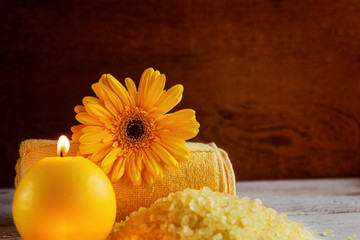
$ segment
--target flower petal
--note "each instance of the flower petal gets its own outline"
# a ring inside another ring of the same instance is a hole
[[[128,159],[126,162],[126,172],[128,176],[133,184],[133,185],[137,186],[141,184],[141,177],[140,170],[137,168],[135,160],[135,156],[134,151],[128,158]]]
[[[103,102],[99,99],[95,97],[91,96],[88,96],[84,97],[82,101],[84,106],[88,103],[95,103],[101,105],[102,103]]]
[[[79,112],[75,117],[79,122],[84,124],[87,125],[96,125],[100,126],[104,124],[101,121],[87,113],[88,112]]]
[[[103,139],[108,138],[110,134],[106,131],[99,131],[97,132],[91,132],[83,134],[79,139],[80,143],[84,144],[101,143]]]
[[[79,150],[81,154],[92,154],[97,151],[98,151],[104,147],[104,145],[109,146],[113,145],[112,144],[111,142],[106,142],[108,143],[100,143],[84,144],[80,144],[79,146]]]
[[[85,126],[86,125],[75,125],[71,127],[71,130],[73,133],[71,137],[73,141],[78,142],[79,142],[79,138],[84,134],[83,130]]]
[[[166,114],[159,117],[158,120],[163,120],[171,123],[175,123],[179,121],[179,120],[182,121],[192,119],[195,115],[195,111],[191,109],[184,109],[171,113]]]
[[[92,162],[97,163],[101,160],[103,160],[108,153],[113,149],[111,146],[105,144],[101,144],[103,145],[103,147],[99,149],[92,154],[91,158],[90,158]]]
[[[144,164],[146,168],[149,172],[149,173],[154,176],[158,176],[161,174],[158,172],[162,171],[162,169],[160,165],[158,163],[154,156],[153,157],[149,150],[151,149],[146,149],[146,151],[144,151],[144,159],[143,157]]]
[[[88,125],[80,125],[83,126],[82,132],[87,133],[94,132],[103,131],[106,129],[102,126],[98,126]]]
[[[176,106],[181,100],[183,91],[183,86],[179,84],[177,84],[164,93],[162,95],[159,99],[155,104],[157,107],[152,114],[156,117],[166,113]]]
[[[85,108],[90,115],[96,118],[107,119],[111,119],[115,117],[105,108],[105,107],[101,105],[96,103],[89,102],[85,104]]]
[[[138,105],[141,106],[145,103],[147,91],[151,81],[151,77],[154,72],[154,69],[152,68],[147,68],[143,73],[141,76],[139,84],[138,93]]]
[[[110,172],[116,159],[118,159],[119,156],[118,155],[121,151],[121,149],[119,148],[114,148],[107,154],[103,160],[100,165],[104,172],[107,174]]]
[[[143,169],[144,165],[144,154],[142,150],[142,148],[139,148],[137,152],[135,153],[135,157],[136,165],[140,171],[140,173]]]
[[[75,106],[74,110],[76,113],[85,112],[86,112],[85,107],[81,105],[76,105],[78,106]]]
[[[121,179],[124,174],[125,170],[125,165],[126,161],[124,157],[119,157],[115,163],[114,165],[115,165],[111,174],[111,181],[113,182],[117,182]]]
[[[116,136],[113,134],[108,134],[108,136],[101,141],[103,142],[107,142],[112,141],[116,139]]]
[[[82,125],[75,125],[71,127],[71,131],[73,132],[84,131],[84,128],[87,126],[80,124]]]
[[[176,169],[179,167],[179,164],[169,152],[161,145],[155,142],[151,142],[153,143],[149,146],[160,159],[163,162],[167,165]]]
[[[185,109],[172,113],[171,113],[161,116],[157,119],[158,123],[158,130],[162,130],[165,129],[170,130],[170,133],[175,136],[179,137],[185,140],[186,140],[190,139],[194,137],[198,134],[200,125],[197,121],[195,117],[195,111],[191,109]]]
[[[102,83],[97,82],[99,83],[95,83],[91,85],[91,87],[94,92],[98,98],[102,100],[107,99],[107,97],[104,92],[103,90],[104,89],[99,86]]]
[[[155,72],[153,68],[149,68],[144,71],[144,72],[141,77],[139,85],[138,98],[138,105],[143,108],[148,109],[152,108],[155,103],[160,97],[163,91],[165,84],[165,75],[156,70]]]
[[[99,83],[94,83],[96,84],[92,84],[92,88],[96,95],[101,99],[104,104],[102,104],[101,101],[97,103],[102,106],[105,105],[105,107],[113,116],[117,116],[119,113],[118,109],[114,105],[112,101],[110,100],[109,96],[109,92],[106,92],[107,86],[103,84]],[[122,103],[120,105],[122,108]],[[119,102],[121,101],[119,100],[118,100]],[[115,102],[115,99],[114,100]],[[122,109],[123,111],[123,108]]]
[[[142,175],[144,179],[147,184],[153,184],[155,181],[155,179],[153,175],[146,169],[142,172]]]
[[[104,104],[106,108],[112,115],[116,117],[117,116],[121,113],[119,111],[111,101],[106,99],[105,101],[104,99]]]
[[[131,104],[130,98],[129,94],[124,86],[116,79],[111,75],[110,74],[106,74],[105,76],[107,80],[107,82],[113,91],[113,92],[117,94],[117,95],[121,100],[124,106],[130,106]]]
[[[117,113],[115,114],[113,113],[114,117],[115,116],[119,113],[117,112],[123,112],[124,110],[124,106],[121,100],[118,95],[114,92],[113,92],[111,88],[104,84],[99,82],[100,83],[93,84],[95,89],[101,89],[101,91],[104,97],[104,101],[103,99],[105,105],[109,105],[109,108],[113,109],[112,113],[113,112]]]
[[[178,138],[176,140],[173,136],[161,135],[159,140],[160,140],[160,144],[178,161],[185,161],[189,160],[189,150],[186,146],[186,141]],[[158,141],[158,140],[154,140],[157,141]]]
[[[134,106],[137,104],[137,91],[136,86],[134,82],[131,78],[126,78],[125,80],[125,84],[129,94],[130,98],[131,101]]]
[[[182,138],[186,140],[192,139],[193,138],[199,133],[199,129],[197,127],[195,130],[195,128],[188,130],[182,130],[178,128],[171,131],[172,134]]]
[[[166,78],[164,74],[160,74],[153,80],[152,80],[151,84],[148,89],[146,95],[146,100],[144,104],[143,105],[144,108],[149,110],[158,107],[156,104],[156,103],[164,93],[164,89],[166,80]]]

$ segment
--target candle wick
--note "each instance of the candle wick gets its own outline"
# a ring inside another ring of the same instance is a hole
[[[63,152],[61,150],[60,154],[60,157],[63,157]]]

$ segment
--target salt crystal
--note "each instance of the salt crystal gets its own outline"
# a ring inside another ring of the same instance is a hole
[[[172,224],[169,224],[169,225],[168,229],[172,232],[176,232],[177,228]]]
[[[351,234],[348,236],[348,240],[357,240],[357,238],[355,234]]]
[[[216,233],[218,234],[214,235],[212,239],[215,240],[222,240],[223,238],[222,234],[220,233]]]
[[[226,216],[222,216],[221,219],[221,223],[226,224],[227,220],[227,217]]]
[[[327,229],[326,228],[322,234],[322,236],[331,236],[335,233],[334,232],[332,229],[328,228]]]
[[[213,192],[209,189],[198,190],[188,189],[158,200],[148,208],[143,208],[133,214],[119,225],[114,231],[115,239],[120,240],[136,238],[142,236],[155,240],[174,239],[210,239],[214,240],[227,239],[236,239],[251,240],[272,237],[268,239],[294,239],[293,236],[301,236],[301,239],[314,240],[313,233],[301,224],[287,220],[285,214],[277,215],[275,210],[263,206],[261,200],[257,199],[252,201],[247,197],[241,198],[223,193]],[[324,230],[324,236],[330,236],[332,230]],[[356,240],[356,235],[350,235],[346,240]]]
[[[185,225],[182,230],[184,231],[182,232],[186,235],[190,235],[193,234],[193,230],[188,227],[190,226],[186,225]]]
[[[173,211],[175,208],[175,202],[172,202],[169,208],[169,211]]]
[[[199,208],[194,199],[192,199],[189,204],[189,207],[192,211],[197,212]]]
[[[188,215],[184,215],[181,221],[181,226],[183,226],[188,225],[189,217]]]

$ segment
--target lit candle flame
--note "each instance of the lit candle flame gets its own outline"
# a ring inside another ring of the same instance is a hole
[[[57,154],[62,157],[63,157],[63,155],[67,154],[68,151],[70,147],[70,143],[68,139],[65,135],[61,135],[58,141],[57,148]]]

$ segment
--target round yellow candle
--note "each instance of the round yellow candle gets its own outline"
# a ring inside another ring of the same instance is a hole
[[[49,157],[41,160],[34,165],[22,178],[15,191],[13,203],[13,216],[14,222],[23,240],[102,240],[106,239],[112,228],[115,221],[116,213],[116,200],[113,188],[108,178],[100,168],[90,161],[82,157]]]

